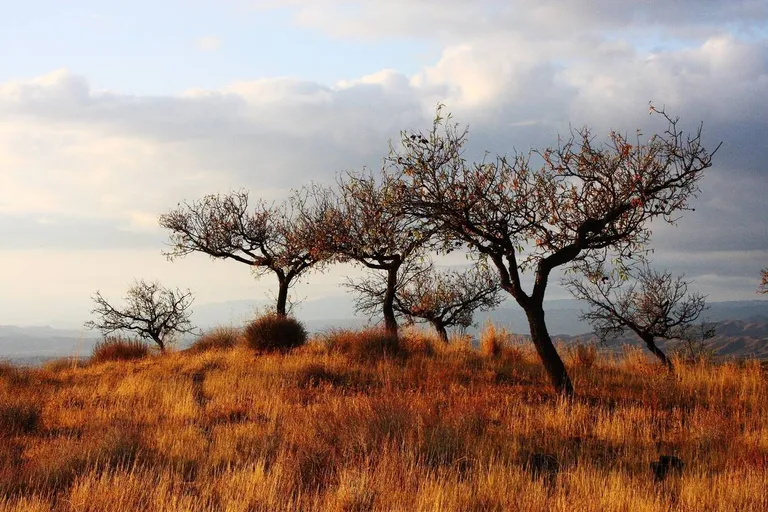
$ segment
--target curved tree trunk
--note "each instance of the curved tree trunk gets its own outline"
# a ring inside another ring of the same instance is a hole
[[[671,371],[674,370],[674,366],[671,360],[665,354],[655,343],[654,337],[651,335],[643,335],[641,337],[646,344],[648,349]]]
[[[166,348],[165,347],[164,341],[160,338],[156,336],[153,336],[153,340],[158,346],[161,352],[165,352]]]
[[[394,303],[397,281],[397,275],[400,264],[394,265],[387,270],[387,286],[383,301],[383,314],[385,327],[386,331],[393,334],[397,334],[398,330],[398,324],[395,316]]]
[[[552,342],[545,323],[543,306],[534,304],[529,306],[526,311],[533,343],[553,386],[557,392],[567,396],[572,396],[574,392],[571,380],[568,375],[564,364]]]
[[[438,333],[438,335],[443,342],[448,343],[449,340],[447,330],[443,322],[439,319],[434,319],[429,321]]]
[[[287,317],[287,300],[290,281],[284,277],[278,275],[279,283],[279,287],[276,308],[276,314],[280,317]]]

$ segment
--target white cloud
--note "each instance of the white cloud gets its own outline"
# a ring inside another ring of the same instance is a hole
[[[427,127],[437,101],[444,101],[460,123],[469,123],[472,155],[553,144],[558,131],[589,123],[601,137],[609,127],[627,131],[659,129],[658,120],[647,116],[648,100],[664,104],[691,129],[704,119],[706,143],[725,142],[702,186],[703,194],[677,231],[659,230],[660,257],[679,251],[710,255],[711,266],[695,267],[699,274],[713,273],[731,256],[718,250],[768,254],[768,237],[762,215],[765,197],[768,126],[768,44],[765,39],[712,30],[718,16],[733,26],[744,26],[766,18],[758,2],[708,2],[709,9],[693,2],[541,2],[425,2],[405,7],[404,0],[358,4],[325,0],[316,3],[290,2],[302,23],[347,36],[424,34],[442,45],[440,57],[410,77],[390,69],[329,84],[284,77],[245,79],[218,90],[191,90],[180,96],[140,96],[92,91],[86,77],[62,70],[24,81],[0,83],[0,218],[6,244],[62,251],[86,244],[102,249],[144,247],[163,237],[154,224],[157,215],[182,200],[243,186],[271,200],[311,180],[330,180],[338,170],[379,165],[387,149],[387,140],[403,129]],[[224,264],[212,268],[203,257],[189,259],[185,271],[195,273],[202,301],[242,296],[242,287],[253,286],[246,269]],[[690,39],[669,48],[649,50],[632,38],[639,32],[672,34],[676,15]],[[90,272],[91,257],[71,258],[73,276],[81,275],[83,289],[125,285]],[[151,263],[111,267],[122,274],[145,275],[141,268],[163,270],[160,243]],[[740,269],[739,293],[749,294],[743,282],[759,270],[752,255]],[[212,276],[231,266],[238,277],[224,283]],[[297,293],[312,296],[319,282],[314,278]],[[7,219],[23,219],[28,233],[20,234]],[[100,236],[75,237],[78,224],[92,231]],[[339,270],[322,277],[326,284],[339,281]],[[43,274],[28,277],[44,289]],[[18,271],[3,277],[13,283]],[[650,26],[637,22],[657,17]],[[40,225],[41,217],[54,224]]]

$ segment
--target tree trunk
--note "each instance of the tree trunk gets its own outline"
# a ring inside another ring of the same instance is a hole
[[[646,344],[648,348],[670,371],[674,370],[674,366],[671,360],[665,354],[655,343],[654,337],[651,335],[643,335],[641,337]]]
[[[445,326],[443,322],[439,319],[429,320],[437,332],[440,338],[443,342],[448,343],[449,339],[448,338],[448,334]]]
[[[572,396],[574,392],[572,384],[562,360],[552,342],[546,326],[543,306],[539,304],[532,304],[526,309],[526,313],[529,323],[532,340],[539,356],[554,388],[557,392],[567,396]]]
[[[161,352],[165,352],[165,346],[164,341],[160,338],[156,336],[153,336],[153,340],[158,346]]]
[[[283,277],[278,276],[279,280],[279,286],[276,309],[276,314],[280,317],[287,317],[287,300],[290,281]]]
[[[386,331],[396,335],[398,331],[398,326],[394,309],[394,303],[397,281],[397,274],[399,269],[399,265],[394,265],[387,270],[387,287],[383,301],[383,314],[385,327]]]

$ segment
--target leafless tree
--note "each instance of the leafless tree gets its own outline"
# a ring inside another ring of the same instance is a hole
[[[679,337],[679,346],[676,351],[680,355],[690,361],[709,360],[717,353],[714,349],[708,345],[707,340],[713,338],[717,333],[715,324],[704,321],[697,324],[690,324],[681,330]]]
[[[768,294],[768,268],[766,268],[761,270],[761,281],[760,285],[758,289],[758,293],[767,294]]]
[[[92,312],[99,319],[85,322],[87,328],[100,330],[105,336],[117,332],[134,332],[142,338],[154,341],[163,352],[169,342],[173,342],[176,335],[196,332],[196,328],[190,323],[191,307],[194,299],[191,291],[165,288],[157,282],[148,283],[142,280],[135,283],[128,291],[124,299],[125,305],[122,309],[112,306],[98,291],[92,298],[96,305]]]
[[[397,333],[398,327],[395,309],[395,294],[399,283],[401,270],[409,261],[420,258],[431,234],[424,230],[422,221],[407,214],[403,208],[404,187],[385,173],[378,175],[368,171],[344,173],[337,178],[337,187],[329,188],[316,187],[311,191],[322,217],[322,222],[315,225],[321,227],[316,233],[316,247],[324,253],[333,254],[336,261],[343,262],[351,261],[384,275],[383,292],[378,303],[382,312],[386,330]]]
[[[588,303],[590,309],[581,316],[592,325],[599,338],[604,341],[610,337],[623,335],[626,330],[634,331],[657,358],[671,370],[673,366],[672,360],[656,345],[656,339],[677,340],[693,345],[694,341],[694,324],[706,308],[705,296],[698,293],[688,293],[688,282],[681,277],[673,277],[669,271],[658,272],[644,262],[627,276],[622,276],[617,272],[607,272],[600,266],[584,273],[587,278],[572,277],[565,280],[565,284],[575,297]]]
[[[313,224],[315,212],[306,200],[306,196],[296,194],[290,200],[278,205],[271,204],[259,199],[254,206],[249,206],[248,192],[240,191],[222,195],[209,195],[190,203],[185,202],[159,218],[160,225],[170,231],[171,250],[165,253],[170,260],[196,252],[204,253],[213,258],[233,260],[250,266],[258,277],[267,273],[274,273],[279,283],[276,308],[277,315],[286,316],[289,290],[308,270],[322,262],[325,258],[312,244]]]
[[[583,261],[601,261],[612,255],[619,264],[645,249],[650,237],[649,222],[657,217],[673,224],[679,211],[687,209],[689,199],[698,192],[698,183],[705,169],[711,166],[713,153],[704,148],[701,142],[701,127],[692,135],[685,136],[678,128],[678,120],[652,108],[667,124],[666,131],[642,142],[639,131],[635,143],[617,132],[611,132],[607,143],[597,144],[589,128],[576,131],[553,148],[469,164],[462,156],[468,130],[461,130],[439,109],[432,128],[426,132],[403,133],[399,147],[393,147],[388,159],[391,171],[408,186],[407,204],[410,215],[426,219],[447,244],[459,242],[490,260],[498,270],[501,288],[513,296],[526,313],[533,342],[554,387],[564,394],[573,394],[572,382],[547,330],[543,302],[550,275],[555,268]],[[524,291],[521,276],[526,271],[534,272],[534,284],[531,292]]]
[[[454,326],[466,328],[472,325],[473,314],[477,310],[489,310],[499,305],[501,301],[498,279],[484,266],[476,266],[463,271],[453,270],[437,271],[431,262],[425,265],[416,261],[406,265],[397,284],[393,307],[396,313],[405,317],[412,321],[423,321],[431,323],[443,341],[448,342],[448,328]],[[358,298],[357,306],[359,311],[370,313],[379,309],[386,294],[386,281],[380,273],[370,273],[366,278],[349,281],[348,286],[357,292]]]

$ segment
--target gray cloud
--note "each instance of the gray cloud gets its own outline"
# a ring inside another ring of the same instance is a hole
[[[470,125],[470,154],[511,152],[555,143],[557,134],[587,124],[601,138],[611,127],[631,134],[638,127],[647,135],[665,126],[646,112],[649,99],[681,116],[684,128],[691,131],[703,119],[706,146],[724,143],[702,185],[702,193],[677,228],[654,226],[658,262],[700,276],[733,277],[733,287],[743,292],[760,259],[768,260],[768,235],[764,218],[768,129],[768,43],[757,27],[768,17],[764,1],[612,2],[458,2],[369,2],[353,10],[340,1],[290,2],[300,23],[347,37],[427,37],[443,46],[440,58],[411,77],[389,70],[332,85],[284,78],[241,81],[220,90],[194,91],[182,96],[139,96],[91,90],[86,78],[64,71],[24,82],[0,84],[0,232],[8,244],[20,247],[67,247],[67,239],[89,247],[147,247],[157,239],[155,216],[182,200],[242,186],[271,199],[312,179],[329,181],[338,170],[380,165],[388,143],[402,129],[427,128],[436,103],[443,100],[458,122]],[[41,214],[58,221],[60,229],[35,224]]]
[[[634,32],[658,33],[677,38],[700,38],[727,29],[748,30],[768,17],[768,7],[759,0],[652,0],[640,2],[629,0],[549,0],[534,2],[523,0],[484,0],[469,2],[458,0],[424,0],[417,3],[400,0],[372,2],[341,0],[304,0],[272,1],[256,0],[256,4],[293,8],[297,24],[319,29],[336,36],[365,38],[380,37],[409,37],[437,39],[443,42],[454,41],[459,33],[464,39],[515,32],[534,39],[572,39],[581,34],[621,31],[626,37]]]
[[[59,216],[54,219],[15,215],[13,216],[0,216],[0,240],[6,241],[0,250],[10,251],[36,250],[43,249],[52,250],[155,249],[162,247],[165,239],[161,232],[138,232],[130,229],[122,223],[88,218],[63,218]]]

